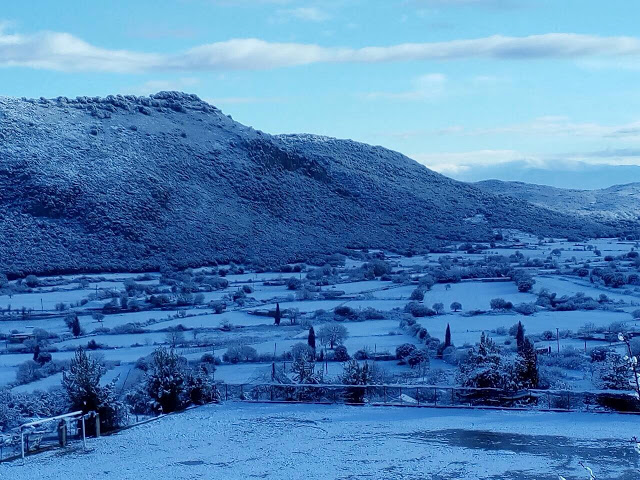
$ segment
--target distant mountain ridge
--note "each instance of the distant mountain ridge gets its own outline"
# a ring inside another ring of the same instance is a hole
[[[453,240],[486,241],[494,228],[515,228],[553,236],[583,236],[612,235],[621,231],[618,225],[576,218],[531,205],[527,201],[496,196],[474,186],[442,176],[397,152],[351,141],[308,135],[272,136],[240,124],[196,96],[175,92],[163,92],[147,97],[123,96],[36,99],[0,98],[0,272],[13,274],[113,270],[141,270],[202,265],[217,261],[288,262],[358,247],[383,248],[398,251],[421,250]]]
[[[590,190],[566,189],[520,182],[508,182],[496,180],[488,180],[474,183],[480,188],[490,193],[510,196],[528,201],[535,205],[557,211],[583,216],[602,221],[621,221],[636,222],[640,220],[640,182],[612,186],[604,189]]]
[[[640,181],[640,165],[632,165],[594,164],[579,162],[563,162],[561,158],[558,162],[553,162],[552,168],[532,165],[527,160],[516,160],[504,163],[488,165],[476,165],[472,168],[455,173],[455,179],[471,183],[492,179],[510,182],[521,182],[531,184],[545,185],[560,188],[578,189],[582,190],[605,189],[612,185],[623,184],[635,181]]]

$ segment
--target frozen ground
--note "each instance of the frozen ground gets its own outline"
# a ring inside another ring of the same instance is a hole
[[[90,451],[85,453],[77,443],[65,451],[59,450],[27,458],[24,467],[18,462],[0,465],[0,477],[14,480],[67,478],[70,471],[75,480],[102,478],[148,480],[161,478],[184,479],[356,479],[481,479],[556,480],[559,473],[569,480],[589,478],[579,465],[581,461],[592,468],[598,478],[610,480],[632,480],[640,477],[639,456],[633,449],[630,440],[640,430],[640,423],[636,417],[613,415],[480,411],[436,409],[226,403],[222,405],[204,407],[168,417],[107,437],[89,440]]]
[[[344,343],[351,355],[363,347],[373,352],[394,353],[397,346],[406,343],[421,344],[417,338],[399,327],[401,313],[417,286],[417,281],[406,284],[381,279],[358,281],[348,272],[363,262],[349,259],[345,267],[337,269],[339,282],[334,285],[323,285],[314,300],[302,300],[299,294],[283,285],[263,284],[267,280],[286,281],[290,278],[305,278],[307,273],[281,273],[277,272],[228,274],[229,287],[212,292],[202,291],[204,303],[186,308],[169,307],[137,312],[108,313],[100,322],[92,318],[93,308],[99,308],[108,298],[72,308],[79,314],[80,324],[87,334],[74,339],[64,321],[65,312],[54,312],[56,303],[74,304],[99,291],[101,297],[122,293],[126,278],[136,278],[137,274],[128,273],[95,275],[86,280],[89,287],[82,288],[78,276],[43,277],[50,285],[36,288],[30,293],[0,296],[0,335],[15,332],[28,333],[40,328],[58,336],[50,341],[54,360],[67,361],[73,356],[72,348],[85,345],[92,339],[107,348],[96,352],[107,360],[118,361],[130,368],[141,357],[149,355],[157,345],[168,345],[167,329],[187,329],[183,336],[186,342],[180,350],[191,360],[198,360],[203,353],[215,350],[217,356],[222,356],[230,345],[251,345],[259,354],[284,353],[297,343],[306,342],[309,322],[319,331],[328,316],[316,317],[320,308],[330,313],[336,306],[345,306],[357,311],[372,308],[379,310],[384,318],[359,322],[342,322],[349,334]],[[503,332],[519,321],[523,322],[528,336],[571,329],[574,335],[559,339],[560,349],[570,346],[585,350],[584,340],[577,338],[577,332],[587,324],[605,329],[621,321],[631,328],[640,328],[640,323],[630,315],[640,304],[640,287],[614,289],[573,276],[560,274],[554,269],[530,268],[536,283],[531,293],[520,293],[513,281],[501,282],[465,281],[448,285],[438,284],[424,294],[423,306],[443,303],[445,314],[416,319],[431,335],[443,340],[446,328],[450,325],[453,342],[459,349],[477,343],[483,330],[501,345],[514,340]],[[600,249],[603,255],[628,252],[634,245],[611,239],[593,240],[582,245],[560,240],[538,245],[538,238],[518,235],[519,240],[509,248],[497,248],[478,254],[468,254],[461,251],[410,257],[394,255],[390,259],[395,269],[419,272],[425,266],[437,266],[439,258],[445,256],[463,263],[472,259],[480,260],[487,254],[513,255],[517,251],[530,258],[546,258],[554,250],[558,249],[560,266],[568,260],[571,267],[576,266],[572,258],[600,263],[601,259],[587,245]],[[502,298],[515,304],[535,302],[537,291],[546,288],[560,296],[582,292],[595,298],[604,293],[617,303],[608,305],[609,310],[577,311],[556,311],[542,310],[531,316],[524,316],[512,311],[469,315],[472,310],[489,311],[492,298]],[[32,353],[20,352],[22,345],[2,342],[0,346],[0,385],[12,386],[18,366],[32,358]],[[221,378],[248,381],[264,369],[259,365],[237,365],[221,365]],[[246,304],[230,302],[224,313],[215,314],[208,302],[233,293],[244,286],[252,287]],[[281,327],[275,327],[271,316],[255,315],[251,311],[275,310],[277,302],[285,314]],[[59,375],[20,387],[24,391],[49,388],[59,382]],[[47,318],[23,318],[17,309],[21,306],[32,306],[36,315],[42,307],[50,313]],[[298,308],[302,325],[290,325],[288,312]],[[573,375],[568,378],[573,388],[591,388],[589,382],[575,380]],[[537,347],[559,348],[557,342],[537,340]],[[407,365],[392,370],[405,376],[411,373]],[[153,279],[136,282],[159,285],[159,274],[154,274]],[[330,291],[339,292],[337,298],[324,299],[321,294]],[[451,312],[451,302],[461,302],[461,312]],[[603,343],[593,340],[586,345],[587,349]],[[137,302],[145,308],[144,295],[140,295]],[[162,284],[159,288],[169,291],[169,285]],[[211,269],[195,269],[206,273]],[[108,333],[103,329],[119,329]],[[11,312],[5,308],[12,303]]]

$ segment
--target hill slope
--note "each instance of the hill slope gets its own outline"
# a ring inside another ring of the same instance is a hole
[[[536,205],[554,210],[598,219],[604,221],[630,221],[637,222],[640,218],[640,183],[632,183],[624,185],[616,185],[605,189],[593,190],[585,190],[565,189],[519,182],[507,182],[495,180],[488,180],[474,184],[489,193],[507,195],[526,200]]]
[[[559,214],[516,199],[498,198],[471,185],[458,182],[431,171],[399,153],[359,143],[307,135],[272,136],[241,125],[195,96],[166,91],[149,97],[121,97],[35,100],[0,98],[0,268],[4,272],[51,272],[118,269],[137,270],[156,268],[163,265],[188,266],[222,260],[280,262],[334,252],[347,247],[381,247],[398,250],[427,248],[442,239],[487,239],[492,227],[510,227],[556,235],[612,235],[612,227]]]

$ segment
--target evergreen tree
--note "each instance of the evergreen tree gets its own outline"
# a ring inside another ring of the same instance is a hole
[[[97,411],[100,404],[100,380],[104,372],[104,368],[94,359],[88,357],[86,353],[82,348],[78,348],[70,364],[69,371],[64,371],[62,382],[70,400],[72,410],[81,410],[85,413],[92,411]]]
[[[279,326],[281,321],[281,313],[279,304],[278,302],[276,306],[275,319],[275,325]]]
[[[366,361],[362,366],[355,360],[351,360],[344,365],[344,370],[339,382],[343,385],[362,386],[373,384],[378,380],[378,374],[374,367],[370,366]],[[348,402],[353,403],[363,404],[366,390],[364,387],[351,387],[346,390],[345,395]]]
[[[156,402],[156,408],[160,410],[164,413],[169,413],[180,409],[184,406],[185,400],[183,397],[185,390],[186,373],[184,372],[183,358],[179,357],[173,350],[168,350],[164,348],[157,348],[152,355],[151,370],[146,382],[146,388],[148,395]]]
[[[504,386],[504,382],[503,367],[498,348],[493,341],[482,332],[481,340],[479,345],[469,350],[467,357],[460,365],[459,379],[462,385],[466,387],[487,388],[499,388]]]
[[[451,335],[450,326],[451,325],[447,324],[445,335],[445,342],[444,340],[445,348],[446,348],[452,345],[451,340]]]
[[[101,425],[107,430],[115,427],[120,424],[124,414],[124,407],[117,399],[115,392],[115,386],[114,381],[104,386],[100,386],[100,380],[105,371],[104,367],[96,360],[87,356],[86,352],[80,347],[72,359],[68,371],[63,372],[62,384],[69,398],[71,410],[76,411],[80,410],[84,413],[97,412],[100,416]]]
[[[315,355],[316,346],[316,342],[315,331],[312,325],[309,330],[308,339],[308,344],[313,350]]]
[[[73,320],[71,328],[73,336],[75,337],[79,337],[82,333],[82,329],[80,324],[79,317],[76,315]]]
[[[640,371],[638,367],[638,355],[634,353],[636,349],[632,347],[631,338],[621,332],[618,335],[618,339],[626,345],[628,354],[624,357],[629,368],[630,380],[629,382],[635,392],[636,398],[640,399]],[[634,318],[640,318],[640,310],[634,312]],[[640,448],[640,443],[637,444]]]
[[[521,322],[519,320],[518,324],[516,336],[516,340],[517,348],[519,352],[522,350],[524,343],[525,339],[524,332],[524,328]]]
[[[185,389],[191,404],[197,405],[201,405],[218,400],[218,393],[209,375],[209,371],[203,367],[191,372],[187,375],[185,384],[186,388]]]
[[[300,352],[301,354],[296,356],[291,366],[292,379],[295,383],[302,384],[319,384],[323,383],[323,373],[322,369],[316,373],[315,366],[315,352],[309,346],[305,345],[307,348],[306,352]],[[312,387],[300,387],[295,390],[295,398],[300,401],[303,400],[312,400],[316,399],[321,391]]]
[[[320,383],[318,378],[315,373],[315,363],[312,358],[307,355],[299,355],[294,361],[291,367],[293,375],[293,379],[296,383],[303,384],[315,384]]]
[[[616,390],[625,390],[630,388],[632,377],[627,363],[622,356],[614,352],[608,352],[604,362],[599,362],[596,368],[596,374],[598,385],[601,389]]]
[[[538,388],[539,376],[537,362],[537,354],[533,343],[526,337],[519,352],[515,367],[517,385],[523,388]]]

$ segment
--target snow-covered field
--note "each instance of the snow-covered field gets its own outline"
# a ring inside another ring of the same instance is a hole
[[[28,333],[41,328],[57,336],[49,342],[54,361],[68,361],[73,355],[73,349],[94,340],[98,345],[97,354],[130,370],[138,359],[149,355],[158,345],[168,345],[171,329],[181,329],[179,350],[190,360],[196,361],[207,351],[221,357],[231,345],[250,345],[261,355],[281,355],[298,343],[306,343],[309,323],[317,330],[328,320],[315,318],[323,310],[331,316],[335,307],[348,307],[357,312],[375,308],[384,318],[342,322],[349,336],[343,342],[350,354],[362,349],[375,353],[386,352],[393,355],[400,344],[411,343],[420,346],[421,342],[406,329],[400,328],[399,319],[418,281],[397,283],[381,278],[354,281],[349,275],[363,265],[361,260],[347,259],[345,266],[339,268],[332,284],[320,286],[313,299],[303,299],[285,284],[291,278],[304,281],[308,272],[229,273],[225,276],[228,287],[212,291],[203,290],[201,304],[184,307],[172,305],[161,308],[144,305],[144,294],[139,299],[144,311],[109,311],[99,322],[94,316],[104,303],[123,294],[126,282],[134,279],[137,284],[159,289],[172,295],[170,286],[162,283],[158,273],[142,277],[132,273],[98,274],[83,278],[77,275],[40,278],[48,285],[33,288],[31,292],[0,296],[0,334]],[[480,280],[446,284],[438,283],[425,292],[422,304],[428,308],[438,303],[445,305],[443,314],[415,319],[431,336],[442,340],[449,324],[454,345],[461,349],[477,343],[483,331],[501,345],[511,345],[513,338],[504,332],[521,320],[528,335],[540,336],[545,332],[552,332],[553,340],[536,339],[538,348],[573,347],[584,351],[584,340],[575,337],[584,325],[607,330],[611,324],[625,323],[629,328],[640,328],[640,323],[629,314],[640,305],[640,288],[610,288],[576,276],[558,274],[557,270],[531,269],[536,282],[530,293],[519,292],[514,281],[485,282]],[[536,237],[521,235],[515,248],[492,248],[482,253],[430,254],[426,256],[391,256],[394,271],[420,272],[423,268],[434,268],[453,259],[457,262],[482,261],[485,255],[512,255],[517,252],[531,259],[547,259],[553,254],[558,265],[580,266],[582,261],[604,264],[593,250],[601,250],[601,256],[623,254],[635,247],[632,243],[608,239],[595,240],[580,244],[557,240],[539,243]],[[614,302],[607,309],[566,311],[541,310],[529,317],[513,311],[491,312],[490,299],[501,298],[516,305],[533,303],[543,288],[562,297],[582,292],[596,299],[604,293]],[[5,342],[0,348],[0,386],[13,383],[18,366],[32,359],[32,354],[21,350],[22,345]],[[219,366],[219,378],[251,381],[264,369],[259,365],[225,364]],[[209,304],[228,297],[242,288],[248,289],[246,305],[231,301],[224,313],[216,314]],[[263,312],[274,311],[278,302],[284,312],[297,310],[304,324],[291,325],[286,314],[280,327],[273,326],[273,318]],[[19,391],[54,388],[59,385],[60,374],[15,388]],[[84,334],[74,339],[63,319],[70,312],[78,313]],[[44,309],[46,318],[35,316],[23,318],[20,311],[23,306],[38,315]],[[586,372],[573,386],[581,389],[590,387]],[[388,370],[402,374],[405,382],[411,370],[406,365]],[[454,302],[459,302],[463,309],[454,313],[449,307]],[[202,268],[193,272],[210,275],[212,269]],[[555,340],[556,331],[573,333]],[[59,312],[54,308],[63,302],[68,310]],[[589,340],[588,349],[603,343]],[[339,296],[324,300],[324,294]],[[575,372],[568,377],[569,383],[576,377]]]
[[[18,480],[72,478],[76,480],[106,478],[117,480],[198,479],[241,479],[254,478],[277,479],[456,479],[460,480],[497,479],[532,480],[557,479],[559,474],[569,479],[589,478],[579,461],[592,468],[596,478],[626,480],[640,479],[640,455],[634,451],[630,439],[638,433],[639,423],[635,417],[612,415],[481,411],[407,408],[228,403],[203,407],[167,417],[101,439],[89,439],[87,453],[78,442],[64,451],[58,450],[27,458],[23,466],[18,462],[0,465],[0,478]]]

